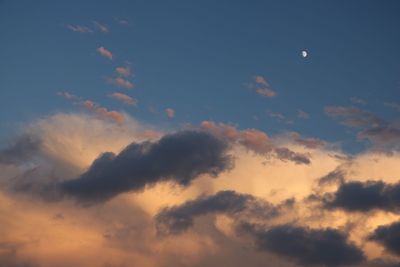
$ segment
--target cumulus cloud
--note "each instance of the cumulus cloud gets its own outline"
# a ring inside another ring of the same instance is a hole
[[[171,108],[167,108],[166,107],[165,112],[168,118],[174,118],[175,116],[175,110]]]
[[[108,50],[102,46],[98,48],[97,47],[97,52],[104,57],[105,57],[111,60],[113,59],[113,54]]]
[[[131,105],[135,105],[137,104],[137,100],[125,94],[119,92],[115,92],[111,94],[110,93],[110,98],[111,97],[120,101],[126,104]]]
[[[360,263],[365,259],[363,252],[353,244],[347,241],[347,235],[337,230],[329,228],[325,229],[313,229],[306,227],[301,227],[288,224],[275,226],[270,228],[266,228],[262,226],[251,224],[243,224],[240,228],[241,231],[248,233],[252,235],[259,249],[274,253],[304,266],[331,266],[352,265]]]
[[[221,123],[217,123],[210,121],[203,121],[201,124],[201,128],[212,133],[218,137],[231,142],[237,143],[258,154],[268,156],[275,156],[282,160],[287,160],[292,161],[298,164],[310,164],[310,160],[305,154],[294,152],[287,148],[283,147],[278,147],[274,142],[268,135],[261,131],[254,129],[248,129],[240,131],[234,126]]]
[[[216,176],[221,172],[232,167],[232,159],[225,153],[228,147],[225,143],[209,134],[203,132],[189,131],[184,131],[167,135],[163,137],[158,141],[154,143],[147,142],[141,143],[135,143],[128,146],[117,155],[110,152],[103,153],[100,157],[95,160],[87,171],[76,179],[65,182],[62,186],[62,190],[68,194],[74,196],[80,200],[86,202],[94,202],[107,200],[123,192],[143,190],[148,185],[152,185],[161,181],[172,181],[180,185],[185,186],[189,185],[191,181],[200,175],[207,174],[212,176]]]
[[[271,137],[256,129],[239,130],[234,125],[211,123],[213,131],[196,128],[194,132],[204,134],[226,147],[221,157],[234,156],[236,166],[218,171],[218,179],[210,179],[213,174],[207,164],[219,164],[207,153],[214,153],[201,142],[185,142],[178,138],[193,154],[182,153],[181,146],[171,145],[169,150],[159,144],[165,138],[162,130],[136,121],[125,114],[127,123],[119,124],[93,113],[61,113],[44,117],[28,124],[20,136],[28,136],[33,140],[40,136],[37,150],[17,149],[17,159],[8,164],[0,163],[0,216],[0,234],[3,242],[24,244],[15,248],[15,256],[7,258],[7,264],[39,263],[40,267],[65,266],[85,267],[128,266],[132,261],[146,267],[191,266],[219,266],[228,264],[232,267],[269,265],[287,267],[319,265],[325,266],[346,265],[363,266],[395,266],[394,258],[383,251],[381,243],[368,237],[381,225],[389,225],[399,220],[399,214],[393,209],[374,208],[372,212],[349,212],[343,208],[324,208],[325,200],[333,200],[338,186],[352,182],[368,183],[368,179],[381,180],[388,189],[397,185],[397,175],[400,171],[399,154],[395,152],[391,155],[368,151],[362,154],[350,156],[332,146],[308,146],[296,141],[306,138],[288,133]],[[278,159],[275,149],[283,147],[306,155],[313,160],[313,164],[296,164]],[[162,178],[160,173],[178,173],[189,173],[190,179]],[[277,245],[294,249],[271,249],[259,240],[272,243],[273,236],[279,236]],[[204,168],[192,167],[181,161],[202,162],[203,154],[207,159]],[[332,194],[332,198],[316,198],[313,202],[306,199],[311,193]],[[62,93],[64,97],[81,106],[84,100],[69,93]],[[331,261],[325,250],[337,250],[343,257]],[[52,200],[48,193],[54,189],[58,201],[44,201],[38,194]],[[363,261],[356,261],[357,250],[369,257]],[[394,204],[394,190],[383,191]],[[14,138],[2,151],[13,146],[20,139]],[[142,174],[152,175],[148,183],[138,176]],[[254,231],[237,228],[245,224],[251,225]],[[86,176],[96,177],[81,183],[75,182]],[[161,229],[171,234],[159,236],[156,231]],[[74,184],[75,190],[67,189],[67,184]],[[302,251],[294,241],[301,240]],[[192,170],[196,171],[203,174],[191,176]],[[199,153],[197,146],[193,143],[207,151]],[[97,205],[78,205],[96,202]],[[93,196],[97,191],[99,198]]]
[[[273,90],[269,88],[257,88],[256,91],[258,94],[266,97],[272,97],[276,96],[276,92]]]

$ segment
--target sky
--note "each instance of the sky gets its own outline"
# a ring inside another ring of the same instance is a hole
[[[0,266],[17,267],[91,266],[95,267],[166,266],[338,266],[400,266],[400,185],[398,178],[400,171],[400,2],[393,0],[223,1],[108,1],[16,1],[0,0],[0,219]]]

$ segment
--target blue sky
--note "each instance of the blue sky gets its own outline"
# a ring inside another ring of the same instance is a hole
[[[400,22],[398,1],[255,1],[245,4],[240,1],[41,1],[0,1],[0,51],[2,62],[0,66],[1,137],[7,137],[17,129],[20,123],[57,112],[79,110],[77,106],[56,94],[62,90],[95,102],[108,109],[127,112],[140,121],[172,128],[188,123],[197,124],[204,120],[236,124],[241,128],[257,128],[272,135],[288,131],[296,131],[307,137],[315,137],[334,142],[343,142],[344,149],[350,151],[360,150],[364,145],[356,140],[354,130],[344,127],[325,114],[324,106],[355,106],[391,121],[398,119],[399,111],[384,105],[385,102],[400,102],[400,33],[398,29]],[[128,79],[136,85],[133,89],[118,88],[106,81],[108,77],[115,77],[114,69],[119,66],[130,66],[134,76]],[[249,87],[257,75],[262,76],[276,93],[274,97],[263,97]],[[137,106],[124,105],[107,96],[113,92],[121,92],[138,100]],[[72,32],[66,25],[78,25],[90,27],[93,33]],[[113,53],[113,61],[103,57],[95,50],[99,47],[104,47]],[[104,33],[95,29],[94,20],[107,26],[110,32]],[[175,109],[175,117],[170,119],[163,113],[166,108]],[[310,114],[308,119],[298,118],[298,109]],[[301,55],[301,50],[307,50],[310,55],[304,59]],[[365,103],[353,103],[350,98],[362,99]],[[277,119],[273,114],[283,114],[284,119]],[[129,25],[120,25],[119,20],[126,20]]]

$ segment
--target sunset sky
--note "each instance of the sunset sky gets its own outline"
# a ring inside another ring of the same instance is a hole
[[[391,267],[400,265],[400,3],[395,0],[208,1],[22,1],[0,0],[0,267],[197,267],[322,266]]]

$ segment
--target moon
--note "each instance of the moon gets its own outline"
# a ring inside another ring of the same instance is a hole
[[[301,53],[303,58],[306,58],[308,56],[308,52],[305,50],[304,49]]]

